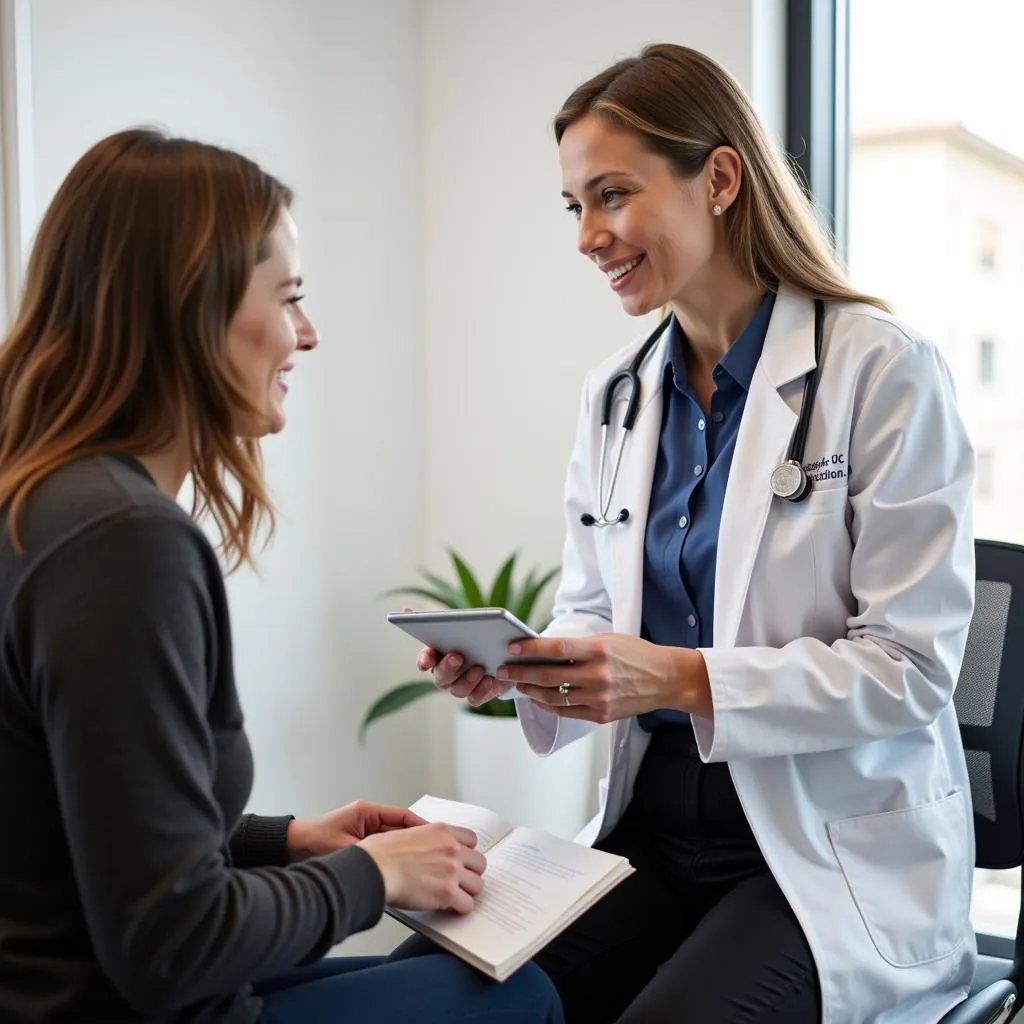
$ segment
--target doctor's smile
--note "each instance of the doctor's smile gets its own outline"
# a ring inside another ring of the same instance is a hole
[[[277,371],[275,379],[275,384],[282,392],[287,393],[288,389],[288,384],[286,379],[286,375],[291,372],[294,368],[292,364],[288,363]]]
[[[635,273],[644,259],[643,254],[622,260],[615,260],[599,266],[601,270],[607,275],[613,290],[620,291],[626,287],[634,279]]]

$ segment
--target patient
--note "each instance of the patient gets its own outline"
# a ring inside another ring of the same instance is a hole
[[[258,438],[284,428],[286,383],[295,355],[315,349],[318,335],[302,310],[298,244],[289,190],[239,154],[141,129],[103,139],[74,166],[43,219],[29,265],[21,309],[0,354],[0,494],[4,535],[0,555],[0,821],[0,1019],[26,1021],[282,1022],[401,1021],[561,1022],[561,1011],[551,983],[532,965],[499,987],[444,953],[396,964],[379,958],[322,959],[333,944],[378,922],[384,905],[467,913],[482,889],[485,864],[471,832],[424,821],[402,809],[358,802],[311,821],[243,815],[254,772],[232,669],[230,624],[220,563],[204,532],[174,499],[190,474],[198,508],[213,515],[229,567],[252,561],[256,530],[273,517],[262,474]]]

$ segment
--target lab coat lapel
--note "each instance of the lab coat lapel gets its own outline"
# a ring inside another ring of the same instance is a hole
[[[779,289],[761,356],[752,379],[735,448],[720,524],[716,572],[714,643],[715,647],[734,647],[754,567],[771,504],[775,500],[768,485],[772,469],[785,459],[797,421],[804,376],[814,365],[814,304],[805,296],[784,287]]]
[[[623,506],[631,513],[626,523],[607,528],[612,552],[612,606],[615,610],[614,630],[638,636],[641,628],[644,550],[646,526],[659,443],[663,406],[662,383],[669,333],[667,329],[640,369],[641,395],[640,409],[633,430],[627,440],[620,472],[619,497],[612,500],[613,515]],[[621,424],[625,401],[615,403],[611,420],[612,424]],[[609,459],[613,461],[618,437],[609,443]]]

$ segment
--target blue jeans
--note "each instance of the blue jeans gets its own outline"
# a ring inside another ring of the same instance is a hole
[[[564,1024],[561,1006],[553,984],[539,968],[529,963],[504,982],[497,984],[453,956],[443,953],[433,953],[401,961],[389,961],[384,957],[329,957],[257,984],[254,992],[264,1000],[259,1024],[365,1024],[468,1024],[472,1022],[493,1022],[497,1024]]]

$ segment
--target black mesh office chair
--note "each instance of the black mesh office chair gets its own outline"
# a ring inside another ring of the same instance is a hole
[[[977,540],[976,606],[968,636],[965,658],[954,699],[969,770],[977,845],[976,866],[1001,870],[1020,866],[1024,857],[1024,760],[1021,753],[1024,742],[1024,546]],[[1011,960],[981,954],[970,997],[943,1018],[940,1024],[1003,1024],[1021,1007],[1020,994],[1024,987],[1024,900],[1018,910],[1017,932]]]

